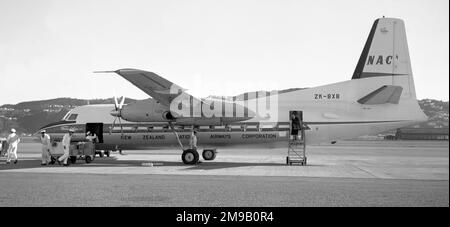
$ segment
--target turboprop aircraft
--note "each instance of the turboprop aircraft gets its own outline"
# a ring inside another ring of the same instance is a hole
[[[60,139],[68,128],[76,128],[75,138],[83,139],[86,131],[93,131],[100,137],[95,149],[158,149],[179,146],[183,148],[182,161],[187,164],[195,164],[199,159],[199,154],[191,149],[185,150],[183,145],[188,143],[192,129],[198,131],[198,146],[204,148],[202,155],[205,160],[213,160],[216,155],[214,149],[221,146],[286,147],[291,137],[291,115],[294,111],[300,115],[306,144],[315,144],[353,138],[363,135],[375,134],[419,123],[427,120],[417,102],[404,24],[403,20],[392,18],[379,18],[374,23],[352,76],[351,80],[312,88],[283,90],[275,92],[253,92],[231,97],[215,99],[199,99],[190,95],[182,88],[152,72],[135,69],[123,69],[103,73],[117,73],[153,98],[141,100],[125,105],[117,100],[114,105],[93,105],[77,107],[68,113],[61,121],[42,127],[55,139]]]

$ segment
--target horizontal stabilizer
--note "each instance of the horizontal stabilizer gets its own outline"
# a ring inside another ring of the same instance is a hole
[[[358,100],[358,103],[368,105],[373,105],[390,103],[393,104],[398,104],[403,89],[401,86],[385,85]]]

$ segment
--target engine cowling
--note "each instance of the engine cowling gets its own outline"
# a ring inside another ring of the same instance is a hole
[[[133,122],[165,122],[174,120],[174,119],[168,108],[152,99],[148,99],[144,100],[139,100],[124,106],[120,112],[120,115],[122,119]]]
[[[254,116],[253,112],[248,109],[244,111],[247,113],[247,117],[224,117],[214,116],[208,117],[204,116],[192,117],[187,117],[180,115],[176,112],[172,112],[168,107],[157,102],[153,99],[148,99],[144,100],[140,100],[126,105],[119,111],[115,110],[111,111],[111,115],[118,117],[119,116],[123,119],[132,122],[166,122],[171,121],[175,122],[180,125],[221,125],[228,124],[234,122],[244,121],[250,119]],[[226,109],[231,111],[231,113],[227,113],[224,115],[233,115],[233,108],[232,104],[225,103]],[[203,106],[199,108],[210,108],[210,106]],[[214,110],[209,112],[214,114]],[[218,113],[223,113],[220,109]],[[232,105],[229,107],[226,105]]]

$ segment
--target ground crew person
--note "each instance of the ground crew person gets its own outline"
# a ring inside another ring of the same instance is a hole
[[[15,165],[18,161],[17,152],[18,143],[20,142],[20,138],[19,137],[16,133],[16,131],[13,127],[13,129],[11,129],[11,134],[7,137],[8,149],[7,159],[6,163],[9,164],[12,158],[14,158],[14,163]]]
[[[91,133],[89,130],[86,134],[87,134],[86,139],[90,142],[94,142],[95,144],[97,137],[95,133]]]
[[[192,133],[190,140],[190,148],[193,149],[197,150],[197,131],[194,130]]]
[[[70,129],[67,135],[66,133],[63,138],[62,143],[64,151],[64,152],[63,156],[59,157],[57,160],[60,165],[62,160],[64,165],[64,166],[68,166],[67,161],[69,157],[69,153],[71,138],[75,130],[74,129]]]
[[[51,157],[49,153],[50,151],[51,142],[50,141],[50,137],[47,133],[46,135],[46,130],[42,130],[41,132],[41,136],[40,138],[42,146],[42,154],[41,165],[46,165],[51,162]]]

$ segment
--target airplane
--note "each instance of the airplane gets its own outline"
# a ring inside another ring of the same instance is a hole
[[[104,71],[99,73],[116,73],[152,97],[124,105],[124,98],[119,102],[116,98],[115,105],[90,105],[78,107],[72,110],[60,121],[42,127],[57,141],[70,128],[77,129],[73,140],[82,140],[86,131],[93,131],[100,137],[95,149],[111,150],[134,149],[165,149],[180,145],[183,151],[182,159],[185,164],[196,164],[200,158],[198,152],[190,149],[185,150],[184,146],[189,140],[192,129],[198,130],[199,146],[204,148],[202,155],[204,160],[213,160],[216,156],[215,148],[225,146],[273,148],[278,147],[286,147],[291,138],[291,114],[295,111],[300,114],[305,136],[305,143],[309,145],[354,138],[364,135],[371,135],[424,122],[428,119],[419,106],[416,96],[404,22],[400,19],[383,17],[375,20],[354,71],[351,80],[306,89],[289,89],[276,92],[252,92],[233,97],[210,99],[199,99],[192,96],[179,86],[152,72],[135,69],[122,69],[114,71]]]

